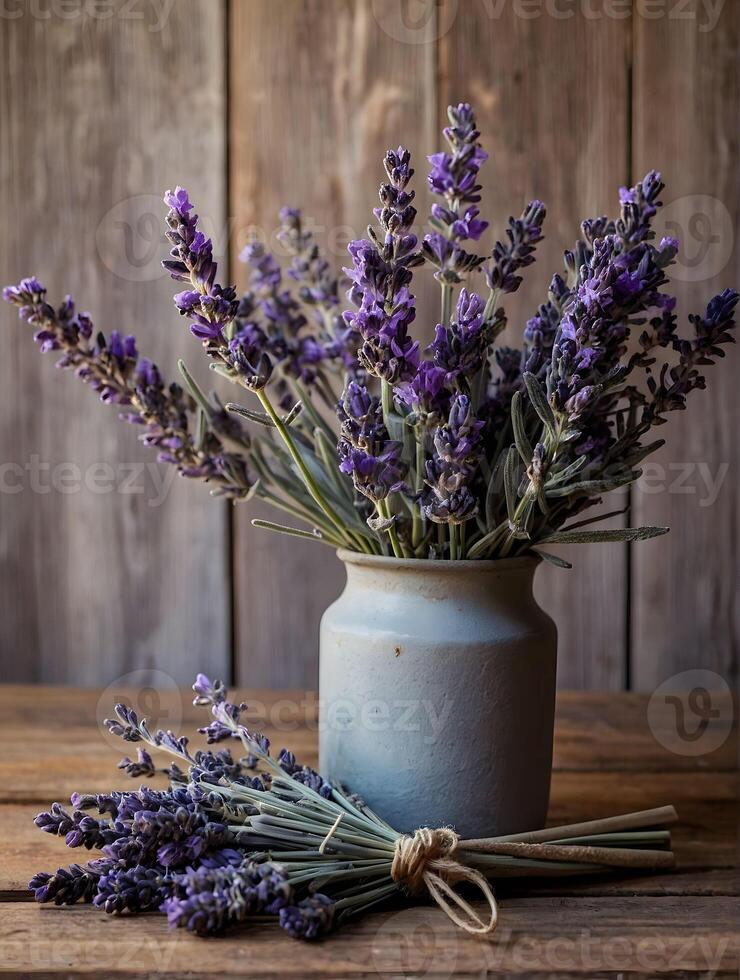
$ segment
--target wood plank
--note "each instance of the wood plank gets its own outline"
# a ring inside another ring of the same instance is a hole
[[[372,5],[348,0],[302,0],[281,4],[266,0],[231,4],[231,200],[237,228],[245,241],[251,229],[274,243],[278,208],[283,204],[299,205],[336,266],[345,265],[347,240],[364,235],[376,201],[385,150],[404,141],[419,162],[434,144],[434,17],[427,22],[429,43],[406,45],[394,39],[385,20],[397,16],[394,0],[376,0]],[[318,624],[322,613],[340,591],[345,575],[330,550],[250,528],[250,518],[267,514],[266,508],[250,507],[236,510],[237,680],[254,686],[317,685]],[[235,265],[232,277],[243,282],[243,272]],[[423,166],[419,164],[418,188],[423,187]]]
[[[65,798],[76,789],[130,788],[131,782],[114,768],[127,747],[103,728],[103,719],[111,715],[114,702],[122,700],[150,719],[152,728],[163,727],[190,734],[207,717],[202,709],[194,708],[187,692],[160,691],[136,692],[114,686],[104,695],[95,690],[18,686],[0,686],[0,801],[49,803],[53,798]],[[554,762],[556,772],[573,772],[576,797],[579,778],[588,786],[606,773],[614,780],[611,793],[604,796],[612,810],[622,810],[622,793],[628,793],[636,774],[642,771],[654,772],[657,787],[662,774],[727,772],[727,785],[734,785],[736,734],[730,734],[722,746],[707,756],[679,755],[657,742],[646,720],[647,697],[640,695],[610,695],[558,692]],[[317,696],[305,691],[239,690],[233,695],[248,702],[247,723],[265,732],[275,745],[288,747],[306,764],[317,765]],[[683,783],[679,780],[666,786],[667,797],[657,796],[657,803],[671,802],[670,792],[682,791]],[[576,818],[582,818],[584,806],[573,811]],[[700,786],[693,778],[686,785]],[[576,774],[588,772],[587,779]],[[653,775],[645,780],[650,787]]]
[[[205,978],[214,977],[374,977],[380,976],[475,977],[501,974],[556,977],[599,976],[626,973],[653,976],[663,972],[729,976],[738,970],[738,923],[740,899],[695,898],[690,901],[671,898],[627,898],[513,898],[501,901],[499,930],[488,942],[461,933],[440,910],[422,906],[370,914],[346,925],[325,942],[299,947],[274,924],[255,923],[208,942],[178,931],[169,933],[161,916],[125,918],[104,915],[90,908],[40,908],[26,903],[0,906],[4,934],[0,939],[0,970],[38,977],[103,975],[118,978],[148,976]]]
[[[449,26],[440,40],[440,108],[450,102],[469,101],[477,108],[483,144],[491,154],[482,171],[484,217],[491,218],[495,236],[503,236],[507,215],[520,213],[526,202],[537,196],[547,203],[546,240],[538,249],[539,258],[519,292],[505,302],[510,324],[501,341],[518,345],[526,321],[544,300],[552,273],[562,270],[562,251],[577,239],[581,218],[616,211],[618,186],[625,182],[627,165],[629,21],[622,18],[587,15],[575,5],[566,18],[521,14],[516,4],[467,3],[464,8],[448,0],[440,15]],[[557,622],[560,637],[558,679],[561,687],[619,689],[624,686],[626,659],[626,551],[622,545],[596,545],[562,551],[576,566],[569,572],[546,566],[537,571],[536,596]]]
[[[57,304],[70,289],[105,331],[137,332],[141,348],[174,377],[178,355],[199,356],[172,304],[172,285],[158,265],[164,253],[162,192],[179,181],[190,188],[213,229],[221,230],[225,213],[224,0],[193,0],[168,7],[161,30],[149,14],[119,0],[103,13],[89,6],[58,16],[4,16],[0,33],[2,137],[0,144],[0,205],[3,215],[0,257],[3,284],[37,272]],[[123,425],[73,375],[55,376],[52,356],[39,357],[27,325],[17,325],[15,311],[3,303],[0,310],[5,351],[0,363],[0,437],[6,481],[15,491],[0,494],[0,671],[3,680],[106,683],[135,668],[156,668],[185,683],[207,651],[217,671],[228,670],[229,638],[225,511],[202,487],[178,479],[138,442],[134,427]]]
[[[632,549],[632,662],[635,687],[648,690],[680,671],[700,668],[720,674],[734,690],[738,681],[737,587],[738,569],[737,419],[738,411],[737,359],[732,349],[724,364],[707,370],[708,390],[690,397],[687,413],[677,413],[659,433],[668,443],[655,458],[649,479],[634,493],[633,516],[638,523],[671,525],[671,535]],[[664,216],[657,226],[682,239],[683,254],[672,277],[682,322],[690,312],[701,312],[711,295],[740,281],[740,249],[737,244],[740,203],[738,171],[740,84],[737,67],[740,50],[740,7],[736,2],[717,6],[717,26],[711,25],[701,2],[689,0],[681,17],[636,18],[634,68],[634,176],[652,168],[661,169],[667,184]],[[725,477],[713,502],[702,474],[718,481]],[[696,678],[684,682],[696,686],[703,682]]]
[[[554,751],[554,768],[559,769],[586,770],[638,770],[642,771],[719,770],[735,773],[738,767],[738,701],[730,694],[712,693],[712,707],[719,715],[707,719],[701,741],[685,741],[679,730],[680,716],[674,703],[659,696],[652,698],[636,693],[569,692],[560,691],[556,703],[556,731]],[[695,733],[694,718],[685,718],[689,734]]]

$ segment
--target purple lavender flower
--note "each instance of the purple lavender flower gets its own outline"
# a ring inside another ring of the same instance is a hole
[[[410,165],[410,154],[402,146],[395,151],[388,150],[384,163],[389,182],[381,185],[380,192],[381,207],[374,210],[380,226],[380,235],[369,229],[370,239],[353,240],[348,247],[352,260],[352,267],[344,270],[352,283],[347,297],[360,309],[345,312],[344,320],[348,330],[362,340],[357,351],[358,362],[372,375],[391,385],[411,380],[419,364],[419,344],[410,337],[409,329],[416,316],[415,299],[409,289],[412,278],[412,269],[423,261],[417,249],[417,238],[410,230],[416,214],[413,204],[414,192],[406,189],[414,172]]]
[[[390,493],[400,490],[404,487],[403,479],[407,468],[401,458],[401,443],[387,442],[381,454],[376,456],[351,446],[344,441],[340,441],[339,448],[340,471],[351,476],[355,487],[358,491],[376,503],[386,498]]]
[[[402,445],[390,439],[382,419],[382,410],[378,399],[370,395],[365,387],[356,382],[350,382],[344,392],[337,408],[341,432],[338,448],[341,472],[351,475],[356,489],[375,502],[383,500],[391,493],[401,489],[407,468],[401,457]]]
[[[246,387],[257,390],[266,385],[273,371],[265,335],[254,323],[244,323],[244,304],[237,300],[234,286],[224,287],[215,281],[217,266],[212,253],[212,244],[197,227],[198,216],[190,213],[193,207],[185,190],[179,187],[165,195],[165,202],[170,208],[167,218],[169,229],[167,236],[172,244],[171,259],[162,263],[173,279],[188,283],[188,288],[175,296],[175,304],[179,312],[191,320],[191,332],[203,342],[206,352],[220,364],[221,370]],[[253,265],[253,279],[258,289],[269,289],[280,280],[280,270],[271,255],[256,244],[244,250]],[[254,305],[248,301],[249,311]],[[206,475],[198,470],[197,475]]]
[[[489,157],[478,143],[480,133],[476,127],[475,115],[470,105],[466,103],[461,103],[456,106],[449,106],[448,111],[450,125],[444,129],[444,134],[449,144],[451,153],[440,152],[427,157],[432,166],[428,179],[429,187],[433,192],[451,201],[474,204],[480,200],[480,187],[477,183],[478,173],[483,162]]]
[[[438,428],[434,435],[434,454],[426,463],[426,482],[428,489],[423,498],[422,510],[426,518],[436,523],[460,524],[474,516],[477,510],[477,501],[470,488],[481,452],[481,434],[485,423],[475,418],[468,395],[457,394],[452,401],[447,424]]]
[[[381,304],[362,305],[356,313],[345,313],[345,323],[364,340],[357,352],[359,363],[372,375],[390,384],[395,384],[410,380],[414,375],[419,363],[419,342],[413,340],[409,333],[409,328],[415,317],[415,307],[413,297],[404,289],[397,297],[397,302],[390,313],[386,312]]]
[[[133,778],[150,777],[155,775],[157,771],[153,760],[150,754],[142,748],[137,749],[137,759],[133,762],[129,757],[125,757],[118,763],[118,768],[123,770]]]
[[[278,755],[278,763],[282,769],[296,781],[307,786],[325,798],[331,798],[333,786],[323,778],[320,773],[309,767],[298,764],[293,753],[283,748]]]
[[[149,739],[149,734],[145,721],[140,721],[137,712],[127,705],[120,703],[114,706],[114,710],[117,720],[111,719],[105,719],[104,724],[111,733],[127,741],[134,742],[140,741],[144,738]]]
[[[438,269],[435,278],[448,285],[453,285],[463,281],[467,274],[479,267],[483,263],[484,258],[467,252],[455,241],[438,232],[431,232],[424,237],[422,248],[423,254],[427,261]]]
[[[714,358],[725,356],[721,345],[735,342],[731,332],[735,326],[735,311],[738,301],[738,292],[732,289],[727,289],[710,300],[704,315],[693,314],[688,317],[694,328],[695,336],[690,340],[683,340],[676,337],[671,337],[674,348],[679,354],[678,364],[670,368],[664,365],[657,380],[651,376],[648,380],[648,386],[651,397],[644,410],[643,423],[651,425],[664,423],[663,413],[673,410],[684,410],[689,392],[705,388],[705,379],[699,368],[714,364]]]
[[[167,222],[169,229],[166,234],[172,246],[170,253],[171,259],[162,263],[165,268],[175,280],[187,283],[191,287],[175,296],[175,304],[179,312],[191,320],[191,332],[202,341],[220,340],[236,314],[237,307],[236,294],[233,287],[223,287],[215,282],[217,267],[212,251],[212,242],[197,228],[198,216],[192,213],[193,207],[186,190],[178,186],[174,192],[168,190],[163,200],[169,208]]]
[[[254,391],[262,390],[271,378],[273,367],[272,361],[265,349],[267,345],[264,333],[254,324],[248,323],[240,327],[238,334],[228,342],[224,359],[234,376],[243,379],[244,385]]]
[[[318,337],[308,329],[308,322],[298,302],[289,291],[282,286],[282,273],[273,255],[259,241],[247,245],[239,257],[251,268],[250,284],[252,292],[241,299],[237,318],[241,335],[247,328],[250,347],[248,359],[254,363],[260,361],[266,371],[268,359],[281,366],[287,374],[310,386],[316,381],[320,365],[327,355],[325,346]],[[296,248],[308,247],[301,232],[299,213],[289,209],[282,209],[281,217],[285,216],[288,224],[283,226],[282,237]],[[325,274],[326,270],[316,268],[318,250],[309,262],[310,268],[298,272],[298,267],[292,268],[293,277]]]
[[[486,358],[490,335],[484,324],[484,303],[476,293],[470,293],[464,288],[460,291],[455,314],[448,328],[439,323],[436,328],[435,339],[428,349],[432,353],[434,364],[445,372],[446,384],[451,388],[464,384],[482,370]]]
[[[154,867],[136,866],[132,868],[112,868],[100,876],[96,884],[96,890],[91,904],[107,913],[137,913],[158,910],[170,894],[172,885],[166,876],[164,870]]]
[[[333,273],[327,261],[323,257],[311,233],[304,228],[300,210],[284,206],[280,212],[281,228],[277,237],[293,258],[287,274],[300,284],[299,297],[302,301],[317,308],[319,314],[318,323],[322,321],[321,314],[331,314],[339,304],[337,276]]]
[[[78,902],[91,903],[97,884],[99,875],[88,868],[73,863],[67,868],[59,868],[55,874],[51,874],[43,872],[35,875],[29,883],[29,889],[33,891],[35,900],[40,903],[54,902],[55,905],[70,905]]]
[[[319,892],[300,902],[296,905],[288,906],[280,910],[279,915],[280,926],[288,932],[293,938],[309,940],[318,938],[328,932],[332,928],[334,917],[334,902],[328,897]]]
[[[443,130],[451,152],[440,152],[427,157],[432,166],[428,179],[430,190],[444,198],[444,205],[433,205],[431,223],[435,231],[425,236],[422,247],[425,258],[438,269],[434,276],[443,283],[454,284],[461,281],[470,272],[482,264],[484,258],[465,251],[460,243],[469,240],[478,240],[489,224],[479,219],[479,210],[475,206],[480,200],[480,186],[477,182],[479,169],[488,156],[478,142],[480,134],[476,127],[475,117],[470,105],[462,103],[448,108],[449,126]]]
[[[383,257],[376,245],[367,239],[352,240],[347,247],[352,259],[352,266],[344,269],[351,285],[348,297],[357,306],[364,304],[369,307],[384,303],[388,293],[398,291],[410,282],[410,274],[406,268],[395,269],[393,265]]]
[[[74,828],[74,821],[71,815],[67,813],[60,803],[54,802],[51,806],[50,810],[40,813],[34,818],[34,822],[37,827],[47,833],[60,836],[64,836]]]
[[[247,860],[241,866],[216,869],[202,867],[178,877],[173,895],[163,903],[162,909],[167,915],[169,924],[202,935],[217,933],[230,925],[243,921],[251,915],[262,914],[275,914],[290,901],[292,893],[285,874],[275,865],[261,865]]]
[[[244,247],[239,257],[241,261],[250,267],[251,275],[251,286],[257,292],[264,292],[270,295],[275,288],[281,284],[282,274],[280,267],[272,254],[267,251],[262,243],[258,241],[253,241]]]
[[[213,820],[194,801],[185,789],[156,794],[127,794],[121,798],[117,812],[112,823],[93,825],[93,818],[81,816],[79,823],[80,830],[86,833],[90,842],[84,845],[100,847],[108,860],[119,867],[156,864],[165,868],[176,868],[189,865],[209,854],[220,851],[234,842],[234,836],[222,823]]]
[[[247,786],[253,789],[262,790],[265,786],[262,777],[250,775],[256,766],[256,761],[254,757],[245,759],[235,760],[229,750],[222,749],[216,752],[199,750],[195,754],[195,761],[190,770],[193,779],[216,784],[223,780]]]
[[[499,290],[504,293],[512,293],[518,290],[523,278],[515,273],[534,262],[535,246],[542,240],[541,227],[547,211],[541,201],[535,200],[527,206],[519,219],[510,217],[507,231],[508,243],[497,242],[493,248],[491,264],[485,269],[486,280],[491,290]]]
[[[225,700],[226,690],[223,680],[210,680],[204,673],[198,673],[195,682],[192,687],[195,694],[193,701],[194,705],[198,706],[218,704]]]
[[[625,352],[630,317],[652,308],[672,310],[673,300],[658,291],[666,281],[664,269],[673,259],[675,253],[672,241],[658,250],[643,240],[626,251],[621,238],[614,234],[595,241],[592,254],[579,273],[579,281],[566,306],[552,351],[551,365],[548,374],[548,394],[556,408],[561,408],[586,385],[598,383],[611,367],[617,363]]]
[[[404,406],[408,411],[405,417],[406,423],[412,426],[420,426],[430,428],[438,424],[447,413],[450,399],[450,393],[445,386],[449,371],[428,361],[422,361],[415,376],[411,381],[394,386],[394,394],[397,404]]]
[[[22,319],[27,319],[32,315],[37,304],[43,301],[46,289],[34,275],[23,279],[16,285],[11,285],[3,288],[3,300],[19,307],[19,314]]]
[[[650,171],[633,188],[620,187],[619,198],[622,209],[621,218],[615,223],[614,230],[627,244],[632,245],[652,238],[651,221],[662,203],[659,198],[665,186],[658,171]]]

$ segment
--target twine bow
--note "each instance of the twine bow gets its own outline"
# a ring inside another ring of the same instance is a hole
[[[450,828],[429,829],[425,827],[417,829],[413,835],[402,835],[396,840],[391,872],[392,880],[402,884],[413,894],[418,894],[425,889],[439,906],[456,925],[471,934],[490,934],[496,929],[498,915],[497,904],[489,883],[480,872],[463,864],[452,856],[459,845],[459,836]],[[490,920],[486,922],[450,885],[460,881],[467,881],[479,888],[487,901],[491,910]]]

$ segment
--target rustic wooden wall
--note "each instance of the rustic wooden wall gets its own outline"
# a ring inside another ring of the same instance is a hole
[[[508,305],[513,341],[537,306],[582,216],[615,211],[616,189],[655,165],[665,172],[668,231],[684,238],[688,258],[675,277],[683,314],[700,306],[714,289],[737,282],[738,4],[663,3],[661,15],[641,4],[504,0],[181,0],[174,5],[138,5],[139,18],[94,16],[2,19],[0,193],[5,221],[0,243],[3,282],[37,270],[54,292],[73,287],[105,328],[130,325],[170,371],[180,353],[199,365],[198,353],[170,308],[170,284],[156,273],[155,197],[175,181],[189,185],[223,252],[229,246],[233,279],[243,281],[236,255],[251,233],[273,237],[281,203],[300,204],[338,264],[347,238],[362,233],[375,199],[384,148],[402,141],[413,151],[421,178],[424,155],[438,148],[446,103],[468,99],[476,105],[490,159],[484,168],[485,200],[496,230],[533,195],[548,203],[547,240],[523,288]],[[234,674],[241,683],[280,686],[315,685],[317,619],[341,586],[341,567],[327,551],[253,530],[248,521],[257,508],[214,504],[200,486],[173,485],[161,506],[149,507],[154,481],[145,474],[142,494],[0,493],[0,668],[6,678],[102,683],[134,667],[154,665],[183,682],[197,665]],[[560,682],[564,687],[649,688],[679,670],[700,665],[737,680],[737,633],[733,613],[737,578],[736,399],[731,356],[688,413],[664,428],[669,442],[650,478],[632,493],[632,520],[673,525],[673,535],[650,543],[572,549],[574,571],[541,570],[537,595],[561,626]],[[26,338],[10,338],[12,313],[2,309],[5,354],[0,363],[0,434],[3,462],[75,462],[83,471],[97,461],[151,461],[126,430],[71,378],[58,379]],[[423,293],[421,323],[434,321],[433,299]],[[676,485],[680,463],[694,467],[683,488]],[[711,486],[725,474],[715,501]]]
[[[175,372],[177,356],[199,352],[172,306],[171,283],[158,267],[163,247],[161,193],[178,180],[196,191],[203,212],[218,230],[225,217],[225,142],[224,3],[187,0],[172,7],[161,31],[146,5],[122,4],[115,18],[99,18],[79,10],[79,16],[60,17],[53,5],[38,3],[15,18],[0,18],[0,214],[0,267],[3,285],[36,272],[56,303],[72,291],[102,329],[132,332],[166,371]],[[204,661],[219,670],[229,670],[230,628],[225,507],[213,506],[204,487],[171,480],[160,503],[152,470],[131,469],[154,461],[131,426],[126,426],[70,373],[60,377],[51,354],[39,356],[29,330],[3,302],[0,371],[0,437],[4,479],[0,496],[0,675],[3,680],[38,680],[104,684],[133,669],[154,667],[185,683]]]
[[[633,548],[631,586],[631,635],[632,673],[636,688],[647,690],[675,672],[701,667],[720,674],[737,690],[739,677],[738,626],[740,535],[738,516],[738,361],[735,349],[718,367],[708,370],[708,391],[696,393],[687,413],[671,419],[661,433],[668,442],[656,457],[649,475],[633,492],[635,521],[671,525],[672,534]],[[662,170],[668,183],[662,219],[668,232],[681,238],[684,250],[672,275],[681,313],[699,312],[715,292],[740,282],[740,249],[735,241],[740,227],[740,4],[731,1],[715,8],[722,13],[714,27],[703,4],[694,0],[686,10],[695,17],[635,23],[633,107],[633,168],[639,174],[653,166]]]

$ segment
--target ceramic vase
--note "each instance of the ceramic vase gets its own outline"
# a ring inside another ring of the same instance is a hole
[[[339,551],[347,573],[346,588],[322,617],[320,636],[320,771],[329,779],[347,786],[396,829],[409,832],[421,826],[452,826],[466,838],[528,831],[544,826],[548,805],[552,755],[556,668],[556,630],[552,619],[537,605],[531,588],[538,561],[528,558],[482,561],[400,560]]]

